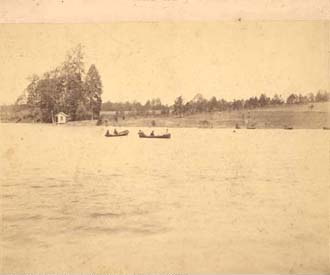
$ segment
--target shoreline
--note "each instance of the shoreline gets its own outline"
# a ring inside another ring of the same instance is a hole
[[[38,122],[22,122],[4,121],[0,121],[0,124],[6,124],[29,125],[43,125],[65,127],[93,127],[100,128],[104,127],[113,128],[153,128],[157,129],[172,128],[191,128],[208,130],[217,129],[247,130],[310,130],[329,130],[330,126],[325,125],[320,127],[316,126],[304,127],[304,125],[294,125],[289,127],[289,129],[284,126],[282,127],[274,125],[262,126],[257,126],[249,128],[245,125],[240,125],[240,127],[236,129],[235,125],[213,125],[210,127],[202,127],[197,123],[186,124],[178,123],[172,123],[169,121],[162,120],[163,123],[159,123],[159,121],[157,125],[151,125],[151,122],[139,123],[134,123],[134,121],[128,121],[128,123],[111,123],[99,125],[96,125],[96,120],[93,121],[89,120],[82,121],[70,121],[65,124],[57,124]]]
[[[241,129],[246,129],[248,125],[259,129],[283,129],[287,128],[300,129],[317,129],[330,128],[330,102],[325,102],[316,104],[314,110],[308,110],[308,105],[303,105],[283,106],[271,108],[262,108],[250,110],[241,110],[217,112],[209,112],[189,114],[185,114],[181,116],[176,115],[142,116],[129,116],[115,120],[113,116],[101,111],[102,124],[97,126],[97,120],[68,121],[64,126],[83,126],[124,127],[159,128],[188,128],[211,129],[236,129],[236,124]],[[0,123],[33,124],[41,124],[52,125],[51,123],[33,122],[33,120],[24,119],[17,122],[13,120],[2,120]]]

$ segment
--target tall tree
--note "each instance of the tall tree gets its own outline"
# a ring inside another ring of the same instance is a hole
[[[298,103],[298,99],[299,99],[297,95],[295,94],[290,94],[287,99],[286,102],[288,104],[294,104]]]
[[[209,111],[213,111],[217,109],[217,108],[218,103],[216,97],[214,96],[209,100],[208,105],[209,105],[208,107]]]
[[[37,88],[38,82],[40,79],[38,75],[35,74],[28,78],[28,79],[30,82],[27,87],[26,89],[27,95],[27,104],[30,106],[36,107],[37,106],[40,104],[40,95],[37,91]]]
[[[261,94],[258,101],[259,106],[262,107],[269,105],[270,101],[270,98],[265,95],[266,94]]]
[[[85,91],[88,101],[88,107],[90,112],[91,112],[92,119],[93,121],[94,117],[99,117],[100,112],[102,103],[101,97],[102,93],[102,84],[101,79],[99,73],[94,64],[92,64],[89,69],[86,76],[85,83]]]
[[[65,77],[64,85],[65,91],[66,112],[67,111],[73,120],[76,120],[76,114],[78,106],[81,101],[85,101],[84,96],[84,87],[83,83],[82,76],[84,72],[84,65],[83,61],[84,55],[83,56],[82,46],[79,44],[67,54],[66,60],[63,64],[62,68],[62,72]]]
[[[177,97],[175,101],[173,106],[174,110],[174,113],[177,114],[182,115],[184,110],[183,100],[182,96],[178,96],[180,97]]]
[[[273,98],[271,100],[271,104],[274,105],[280,105],[284,103],[283,99],[277,94],[275,94]]]
[[[160,99],[158,98],[153,98],[151,101],[151,107],[153,110],[160,109],[160,108],[162,104]]]
[[[328,101],[330,100],[330,93],[326,91],[322,90],[319,90],[316,95],[315,97],[315,101],[317,102]]]
[[[239,110],[243,108],[244,101],[242,100],[235,100],[232,102],[232,106],[233,110]]]
[[[56,88],[54,79],[47,77],[43,78],[45,79],[41,79],[38,83],[37,89],[37,93],[40,94],[40,105],[41,117],[42,121],[47,122],[52,122],[53,118],[53,114],[56,107],[56,93],[55,95]]]

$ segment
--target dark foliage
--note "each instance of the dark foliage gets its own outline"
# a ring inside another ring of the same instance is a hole
[[[102,91],[102,85],[100,77],[95,65],[91,65],[87,73],[84,82],[84,68],[82,47],[79,45],[68,53],[66,59],[63,64],[54,70],[47,72],[42,76],[33,75],[29,80],[30,82],[26,88],[23,96],[19,97],[16,103],[19,105],[25,98],[27,104],[31,110],[39,109],[39,112],[30,113],[40,117],[34,117],[34,119],[38,119],[44,122],[53,122],[55,113],[64,112],[68,114],[71,120],[78,120],[98,118],[100,112],[102,101],[101,97]]]

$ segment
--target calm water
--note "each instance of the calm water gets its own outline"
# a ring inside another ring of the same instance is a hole
[[[66,273],[163,273],[167,272],[212,273],[287,273],[291,272],[324,273],[328,271],[328,231],[329,159],[330,131],[318,130],[239,130],[235,133],[229,129],[170,129],[172,140],[150,140],[137,138],[138,128],[130,128],[130,136],[118,138],[107,138],[103,136],[106,128],[41,125],[29,125],[1,124],[1,205],[2,222],[1,245],[1,272]]]

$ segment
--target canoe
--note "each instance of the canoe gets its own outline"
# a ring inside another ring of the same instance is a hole
[[[139,137],[142,138],[154,138],[163,139],[167,139],[171,138],[171,134],[170,133],[161,135],[147,135],[143,133],[138,133]]]
[[[286,126],[283,128],[286,130],[292,130],[293,128],[294,127]]]
[[[106,133],[105,136],[106,137],[114,137],[127,136],[129,132],[128,130],[124,130],[126,131],[121,131],[117,133],[119,134],[110,134]]]
[[[330,127],[323,127],[323,130],[330,130]]]

